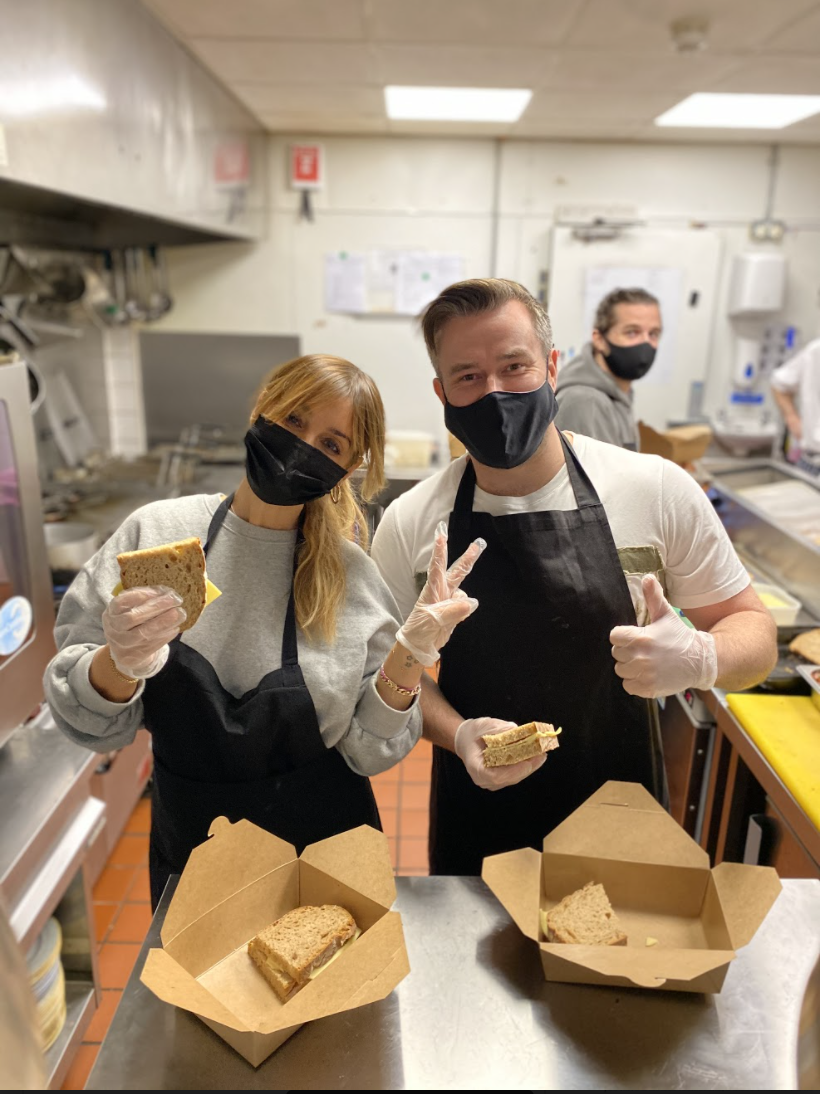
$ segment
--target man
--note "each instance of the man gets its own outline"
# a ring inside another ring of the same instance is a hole
[[[580,354],[561,367],[556,392],[558,406],[557,427],[634,450],[639,450],[639,434],[633,414],[633,382],[643,377],[653,364],[662,330],[659,302],[653,295],[640,288],[619,289],[612,291],[601,300],[596,313],[591,342],[584,345]]]
[[[444,290],[425,310],[423,328],[448,429],[464,443],[469,453],[399,497],[386,511],[374,538],[372,554],[405,616],[416,601],[438,522],[447,521],[451,562],[477,537],[488,542],[483,557],[461,587],[479,605],[442,652],[438,684],[423,680],[424,734],[434,743],[430,838],[431,872],[438,874],[478,874],[485,855],[541,843],[542,837],[608,779],[639,781],[663,800],[663,772],[653,698],[690,688],[745,688],[764,678],[776,661],[776,631],[704,493],[682,469],[658,457],[633,453],[577,434],[561,435],[555,425],[556,353],[546,312],[522,286],[508,280],[463,281]],[[563,727],[558,751],[511,767],[483,768],[481,735],[535,719]],[[687,612],[692,628],[669,606],[663,586],[672,602]]]
[[[789,432],[800,447],[800,457],[797,466],[815,476],[820,476],[820,338],[809,344],[775,370],[771,377],[772,392]],[[800,410],[795,404],[795,395],[799,398]]]

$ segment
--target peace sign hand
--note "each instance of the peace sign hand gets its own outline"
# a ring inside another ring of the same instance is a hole
[[[452,566],[447,569],[447,524],[440,522],[436,531],[434,546],[428,569],[427,580],[417,602],[395,637],[422,665],[431,666],[437,662],[440,650],[447,642],[456,626],[470,615],[478,606],[478,601],[467,596],[460,586],[487,545],[483,539],[476,539]]]

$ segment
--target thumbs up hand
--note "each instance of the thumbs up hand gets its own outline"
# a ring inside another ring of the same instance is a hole
[[[714,686],[718,669],[714,637],[707,632],[694,630],[685,623],[666,600],[659,582],[654,575],[646,574],[641,583],[650,621],[645,627],[629,626],[615,627],[610,634],[616,674],[622,678],[624,689],[630,694],[647,698],[666,696],[688,688],[708,689]]]

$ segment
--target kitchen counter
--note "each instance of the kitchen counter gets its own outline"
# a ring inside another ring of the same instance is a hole
[[[728,706],[725,692],[715,688],[712,692],[698,692],[715,720],[720,737],[715,743],[715,755],[719,756],[723,740],[727,743],[733,755],[728,761],[730,768],[741,760],[775,807],[820,874],[820,832],[782,779],[776,767],[762,752]],[[720,833],[718,838],[715,861],[721,861],[729,829],[733,822],[729,793],[721,803]],[[711,816],[705,816],[704,830],[710,827]],[[717,773],[719,762],[713,761],[713,778]]]
[[[820,948],[820,881],[789,880],[752,942],[733,960],[721,993],[715,996],[549,983],[544,980],[535,944],[523,937],[480,878],[397,878],[397,908],[402,914],[412,973],[385,1001],[307,1024],[255,1070],[194,1016],[159,1001],[138,980],[149,947],[157,945],[174,880],[169,884],[85,1089],[632,1089],[795,1089],[798,1022],[803,992]]]

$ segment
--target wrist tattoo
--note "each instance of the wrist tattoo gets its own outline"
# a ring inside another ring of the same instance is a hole
[[[419,663],[415,657],[411,654],[407,652],[407,655],[404,667],[407,669],[409,669],[413,667]]]

